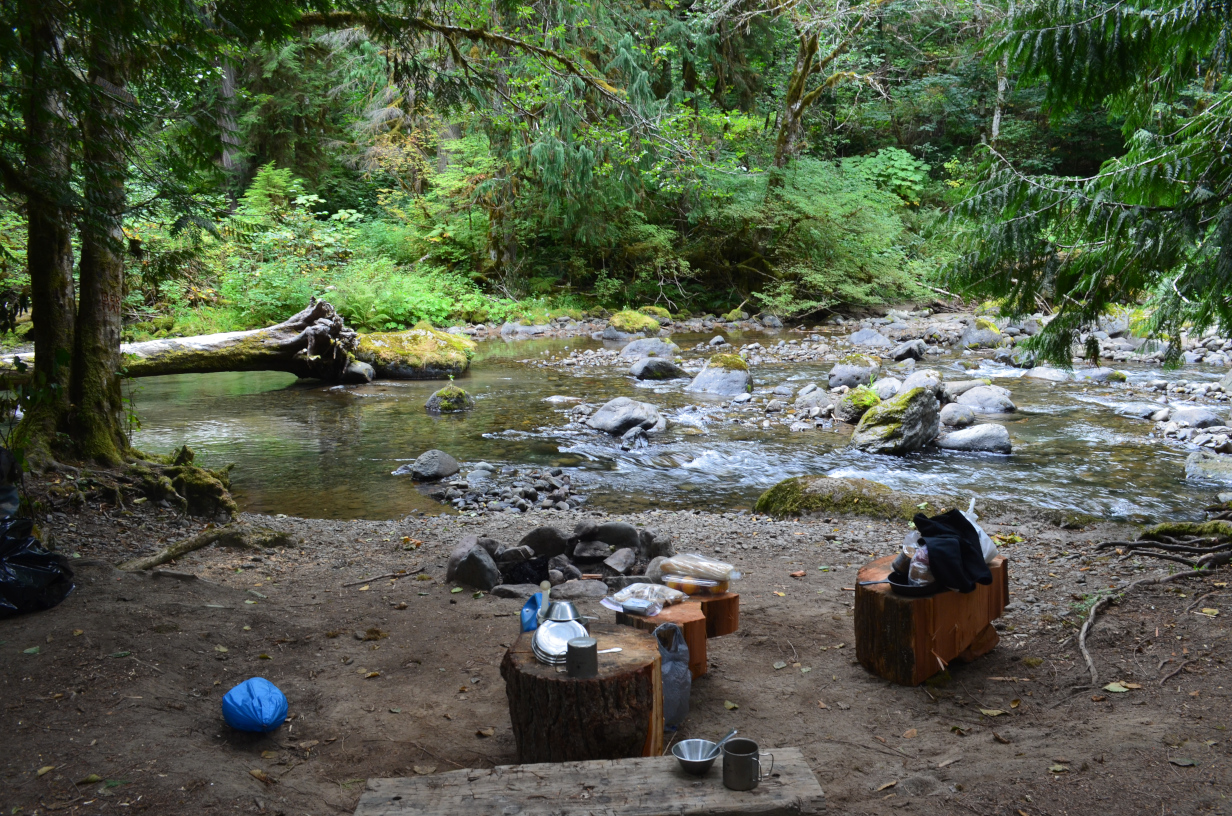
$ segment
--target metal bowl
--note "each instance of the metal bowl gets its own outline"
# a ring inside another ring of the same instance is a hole
[[[580,620],[583,618],[574,604],[568,601],[552,601],[549,605],[545,620],[559,622]]]
[[[708,740],[700,739],[690,739],[675,743],[672,747],[672,753],[677,759],[682,769],[687,773],[697,776],[704,776],[710,769],[721,752],[714,752],[716,743]]]
[[[538,627],[532,640],[532,649],[541,661],[552,664],[563,663],[567,650],[568,641],[575,638],[587,637],[588,633],[584,625],[579,621],[574,620],[562,621],[549,621],[544,622]]]

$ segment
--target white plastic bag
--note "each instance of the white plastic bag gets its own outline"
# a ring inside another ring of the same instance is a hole
[[[926,545],[920,545],[914,550],[908,573],[908,583],[912,586],[924,586],[934,583],[935,579],[931,571],[929,562],[928,549]]]
[[[687,553],[673,556],[664,560],[660,566],[661,573],[665,575],[671,574],[712,580],[721,582],[738,579],[742,577],[741,573],[732,565],[695,553]]]
[[[688,596],[684,593],[664,585],[643,583],[636,583],[628,586],[611,595],[609,599],[619,606],[624,602],[635,598],[652,602],[664,607],[687,600]]]
[[[970,522],[977,532],[980,540],[982,552],[985,562],[989,563],[998,556],[998,551],[995,543],[980,526],[977,522],[979,517],[974,512],[976,498],[972,497],[967,511],[962,512],[963,516]]]

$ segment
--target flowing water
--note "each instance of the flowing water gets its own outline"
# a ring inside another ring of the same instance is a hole
[[[540,369],[516,361],[603,345],[588,338],[483,342],[468,374],[458,382],[477,399],[477,409],[462,415],[428,416],[422,404],[441,382],[385,381],[358,387],[307,386],[282,373],[239,373],[173,376],[136,380],[134,402],[142,424],[133,441],[139,448],[163,452],[187,443],[207,467],[234,463],[233,488],[243,510],[324,518],[396,518],[416,510],[445,511],[408,478],[390,476],[391,471],[431,447],[447,451],[464,463],[485,461],[501,467],[562,467],[571,475],[575,492],[589,496],[589,506],[627,512],[654,507],[717,510],[751,508],[761,491],[790,476],[821,473],[868,478],[905,491],[986,497],[1124,518],[1149,517],[1197,518],[1213,487],[1184,481],[1183,463],[1188,451],[1181,443],[1148,438],[1150,421],[1125,416],[1143,402],[1122,388],[1016,379],[1022,372],[985,361],[978,371],[964,372],[956,355],[930,359],[925,365],[940,368],[948,380],[985,376],[1010,389],[1019,413],[993,419],[1007,425],[1016,450],[1010,456],[933,451],[900,458],[869,455],[845,449],[847,434],[824,430],[790,433],[784,425],[753,429],[731,422],[733,416],[762,419],[759,413],[724,413],[720,404],[682,391],[687,382],[636,384],[618,368]],[[625,395],[655,404],[677,422],[647,447],[622,453],[615,439],[568,425],[563,406],[543,401],[553,395],[574,396],[594,403]],[[784,382],[824,384],[831,364],[764,364],[753,369],[759,393]],[[1216,379],[1224,372],[1191,368],[1166,376],[1158,368],[1125,367],[1132,382],[1159,378]],[[775,343],[781,335],[731,334],[733,343]],[[676,343],[687,349],[709,337],[676,335]]]

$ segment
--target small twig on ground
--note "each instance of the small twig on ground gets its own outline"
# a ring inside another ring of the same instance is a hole
[[[1184,612],[1188,613],[1203,601],[1212,596],[1222,594],[1227,590],[1216,590],[1202,595],[1185,608]]]
[[[1158,685],[1162,686],[1170,679],[1177,674],[1183,671],[1186,666],[1197,661],[1191,660],[1185,660],[1174,670],[1160,680]]]
[[[423,572],[423,566],[415,569],[401,572],[390,573],[343,584],[343,588],[354,586],[388,578],[395,579],[403,578]]]
[[[130,658],[141,665],[145,666],[154,670],[160,673],[166,673],[162,669],[154,665],[141,660],[132,655],[129,655]]]
[[[1118,595],[1106,595],[1093,605],[1087,619],[1080,630],[1078,642],[1079,648],[1086,662],[1093,686],[1099,686],[1098,673],[1086,644],[1086,638],[1099,613],[1115,599],[1123,598],[1131,591],[1141,586],[1162,584],[1189,577],[1201,577],[1211,574],[1205,570],[1193,570],[1174,574],[1141,579],[1128,585]]]

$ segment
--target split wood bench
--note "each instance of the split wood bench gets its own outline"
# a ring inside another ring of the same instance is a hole
[[[407,778],[369,779],[354,816],[540,816],[735,816],[746,813],[761,816],[809,816],[825,811],[824,794],[799,748],[762,748],[775,756],[774,774],[750,791],[730,791],[721,784],[721,760],[703,777],[690,776],[681,771],[674,756],[612,760],[500,766],[489,769],[471,769]]]
[[[915,598],[898,595],[885,583],[868,586],[856,585],[855,608],[855,639],[857,660],[869,671],[890,681],[904,685],[917,685],[957,660],[967,662],[991,651],[1000,640],[992,621],[1002,615],[1009,597],[1007,560],[999,555],[989,565],[993,583],[977,586],[973,592],[964,594],[949,589],[928,597]],[[890,573],[895,555],[869,562],[858,571],[858,582],[885,580]]]

